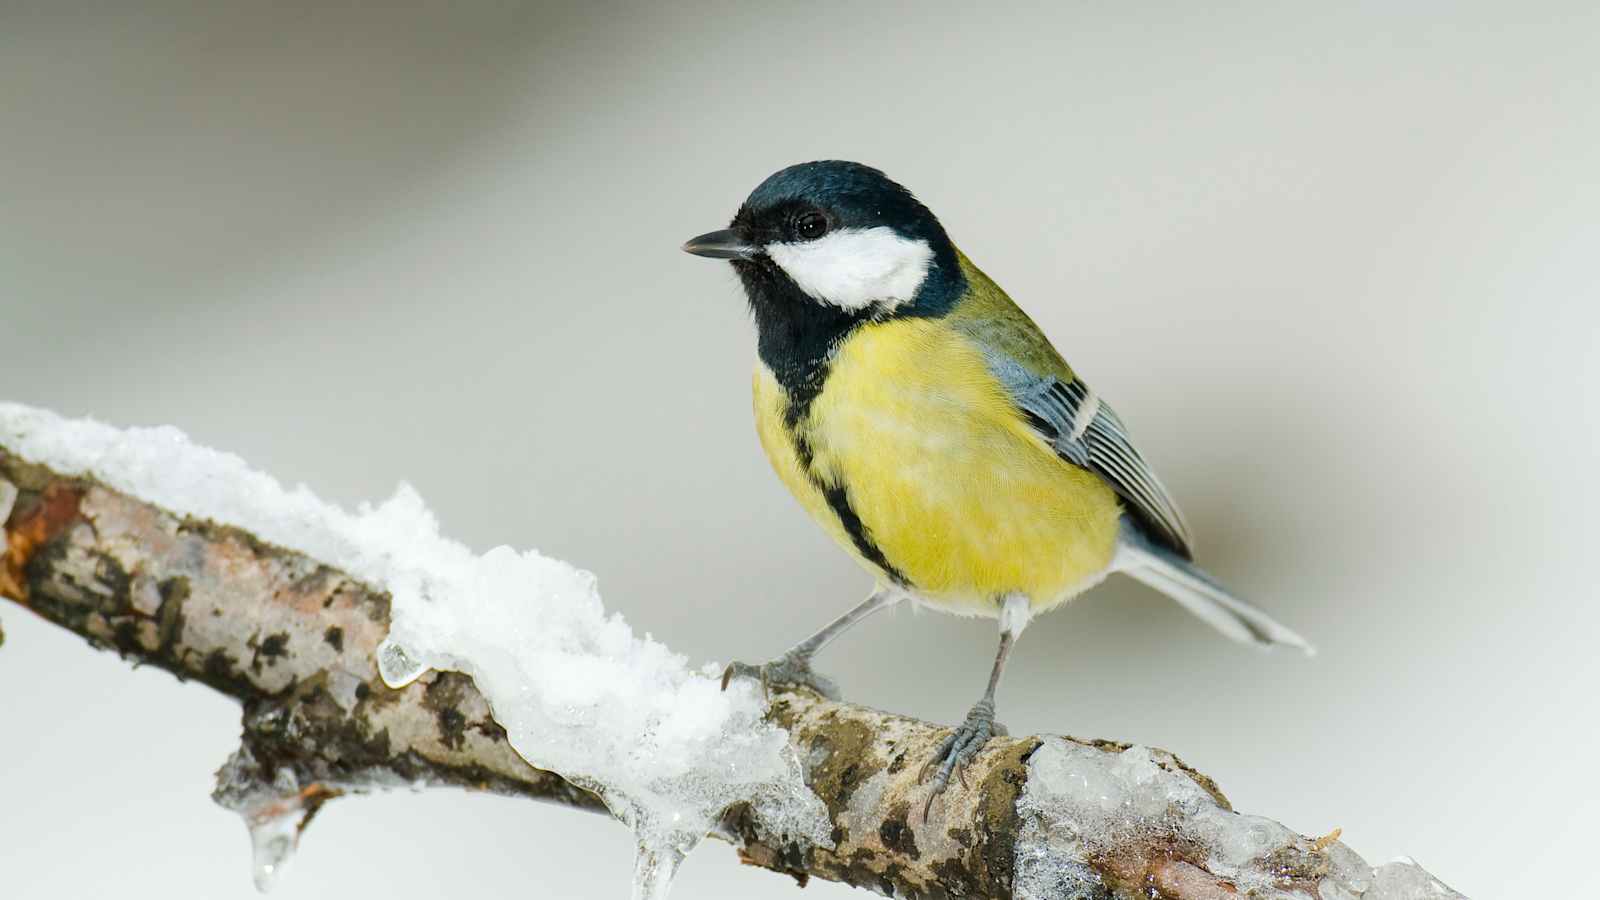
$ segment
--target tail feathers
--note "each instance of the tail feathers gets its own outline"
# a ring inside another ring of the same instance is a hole
[[[1276,621],[1262,610],[1236,597],[1196,566],[1156,547],[1123,544],[1120,571],[1158,590],[1225,635],[1237,641],[1267,646],[1276,645],[1294,646],[1309,655],[1315,655],[1315,648],[1297,633]]]

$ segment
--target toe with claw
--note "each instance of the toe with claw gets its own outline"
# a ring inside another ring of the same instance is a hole
[[[837,686],[832,680],[816,672],[811,668],[809,658],[793,654],[787,654],[764,664],[756,665],[740,662],[732,662],[725,670],[722,677],[722,689],[726,690],[733,677],[746,677],[758,679],[762,685],[764,693],[769,693],[770,685],[801,685],[809,688],[827,699],[837,700],[840,696]]]
[[[994,721],[993,702],[985,698],[974,706],[963,723],[946,736],[923,767],[918,779],[926,781],[930,770],[934,771],[930,792],[924,807],[924,820],[928,816],[934,799],[946,791],[952,774],[959,778],[964,788],[967,787],[965,769],[983,748],[991,736],[1007,734],[1005,727]]]

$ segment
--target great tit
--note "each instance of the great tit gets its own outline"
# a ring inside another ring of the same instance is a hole
[[[934,772],[929,804],[1000,729],[994,721],[994,697],[1008,654],[1032,616],[1063,603],[1118,571],[1160,590],[1232,639],[1312,649],[1300,636],[1227,590],[1193,563],[1191,532],[1170,493],[1135,448],[1125,425],[1103,398],[1074,373],[1031,319],[952,243],[938,219],[906,189],[872,167],[845,161],[816,161],[784,168],[759,184],[725,229],[695,237],[682,247],[690,254],[731,261],[754,313],[759,361],[754,376],[754,408],[759,439],[779,478],[809,513],[877,582],[869,598],[778,658],[760,667],[735,662],[726,674],[803,684],[835,697],[833,684],[811,670],[811,657],[849,626],[904,599],[958,615],[996,618],[1000,629],[999,650],[984,694],[923,767]]]

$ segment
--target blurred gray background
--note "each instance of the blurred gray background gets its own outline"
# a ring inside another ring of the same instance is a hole
[[[731,271],[678,252],[684,238],[723,225],[750,187],[781,165],[825,156],[867,160],[917,190],[972,258],[1011,292],[1120,411],[1193,520],[1205,564],[1321,645],[1314,661],[1238,648],[1141,586],[1119,580],[1035,624],[1019,647],[1001,694],[1001,717],[1015,732],[1054,731],[1163,745],[1217,778],[1237,806],[1316,835],[1334,829],[1375,863],[1406,853],[1474,897],[1555,895],[1592,847],[1596,603],[1594,586],[1600,225],[1600,17],[1586,4],[1369,4],[1337,10],[1245,4],[1201,13],[1141,4],[1063,5],[1048,12],[724,2],[621,6],[462,5],[421,9],[127,5],[97,12],[0,11],[0,396],[121,424],[168,423],[343,504],[385,497],[402,478],[417,485],[452,534],[476,546],[530,545],[597,571],[609,606],[695,660],[770,656],[862,596],[868,581],[786,497],[761,457],[748,414],[753,334]],[[235,745],[238,711],[231,701],[118,660],[0,603],[0,895],[250,898],[246,832],[207,799],[212,772]],[[278,888],[280,897],[625,896],[632,848],[625,829],[599,817],[484,796],[435,792],[340,800],[318,818]],[[949,723],[964,714],[989,670],[993,625],[905,611],[864,625],[820,661],[857,701]],[[792,897],[796,888],[711,843],[687,863],[675,897]]]

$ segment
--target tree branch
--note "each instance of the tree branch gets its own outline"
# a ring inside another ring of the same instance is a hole
[[[242,748],[220,773],[216,799],[262,827],[257,843],[268,876],[322,803],[347,791],[398,785],[458,786],[603,811],[601,800],[557,775],[532,767],[515,752],[470,677],[438,671],[396,691],[379,678],[374,655],[389,629],[390,597],[333,568],[223,524],[180,517],[84,477],[72,477],[20,458],[0,443],[0,594],[136,664],[151,664],[234,697],[244,706]],[[1084,897],[1208,898],[1298,890],[1320,898],[1412,896],[1378,892],[1384,879],[1336,840],[1295,837],[1234,862],[1184,828],[1075,836],[1071,852],[1055,850],[1063,826],[1042,798],[1060,786],[1029,784],[1041,777],[1032,756],[1081,751],[1111,761],[1130,759],[1125,743],[1030,737],[994,739],[923,820],[919,769],[945,732],[938,726],[793,690],[773,695],[769,718],[788,730],[810,788],[828,809],[833,846],[810,846],[778,836],[751,803],[736,804],[723,814],[723,832],[744,862],[805,879],[815,876],[900,897],[1051,896],[1070,888]],[[1213,782],[1164,751],[1150,751],[1148,759],[1196,795],[1189,805],[1209,815],[1237,818]],[[1049,888],[1070,875],[1074,887]]]

